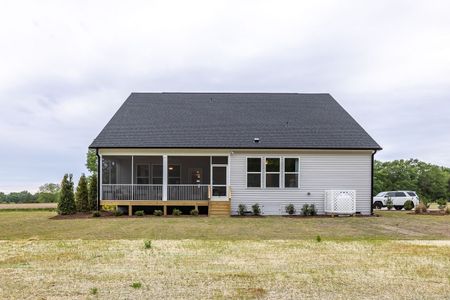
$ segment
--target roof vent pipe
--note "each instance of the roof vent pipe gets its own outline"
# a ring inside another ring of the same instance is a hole
[[[254,138],[253,142],[254,140],[254,143],[259,143],[260,142],[260,138]]]

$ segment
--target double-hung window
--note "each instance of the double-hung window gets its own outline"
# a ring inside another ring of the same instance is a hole
[[[284,187],[287,188],[298,188],[299,184],[299,177],[298,179],[299,173],[299,159],[297,158],[285,158],[284,161]]]
[[[260,188],[261,186],[261,177],[262,172],[261,163],[261,158],[247,158],[247,187],[256,187]]]
[[[278,188],[280,187],[280,158],[266,158],[265,163],[265,187],[269,187],[269,188],[273,187]]]

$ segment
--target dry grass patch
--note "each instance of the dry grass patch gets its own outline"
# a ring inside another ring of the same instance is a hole
[[[445,242],[385,241],[372,242],[364,241],[347,242],[278,240],[258,241],[152,240],[152,249],[145,249],[142,240],[103,240],[95,241],[70,240],[66,241],[0,241],[0,298],[83,298],[92,297],[94,291],[98,298],[228,298],[265,298],[269,299],[314,297],[332,298],[446,298],[450,293],[450,280],[448,273],[450,266],[450,244]]]

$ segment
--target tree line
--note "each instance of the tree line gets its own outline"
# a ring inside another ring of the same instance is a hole
[[[450,199],[450,168],[435,165],[420,161],[416,159],[410,159],[408,160],[398,160],[382,162],[378,161],[374,161],[374,194],[384,191],[407,190],[416,191],[421,199],[427,202],[439,199]]]
[[[14,192],[7,194],[0,192],[0,203],[52,203],[57,202],[59,198],[60,186],[59,184],[51,183],[47,183],[39,187],[38,192],[33,194],[28,191]]]

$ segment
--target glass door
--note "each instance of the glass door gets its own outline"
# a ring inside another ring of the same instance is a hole
[[[212,168],[212,199],[223,199],[227,197],[227,166],[225,165],[213,165]]]

